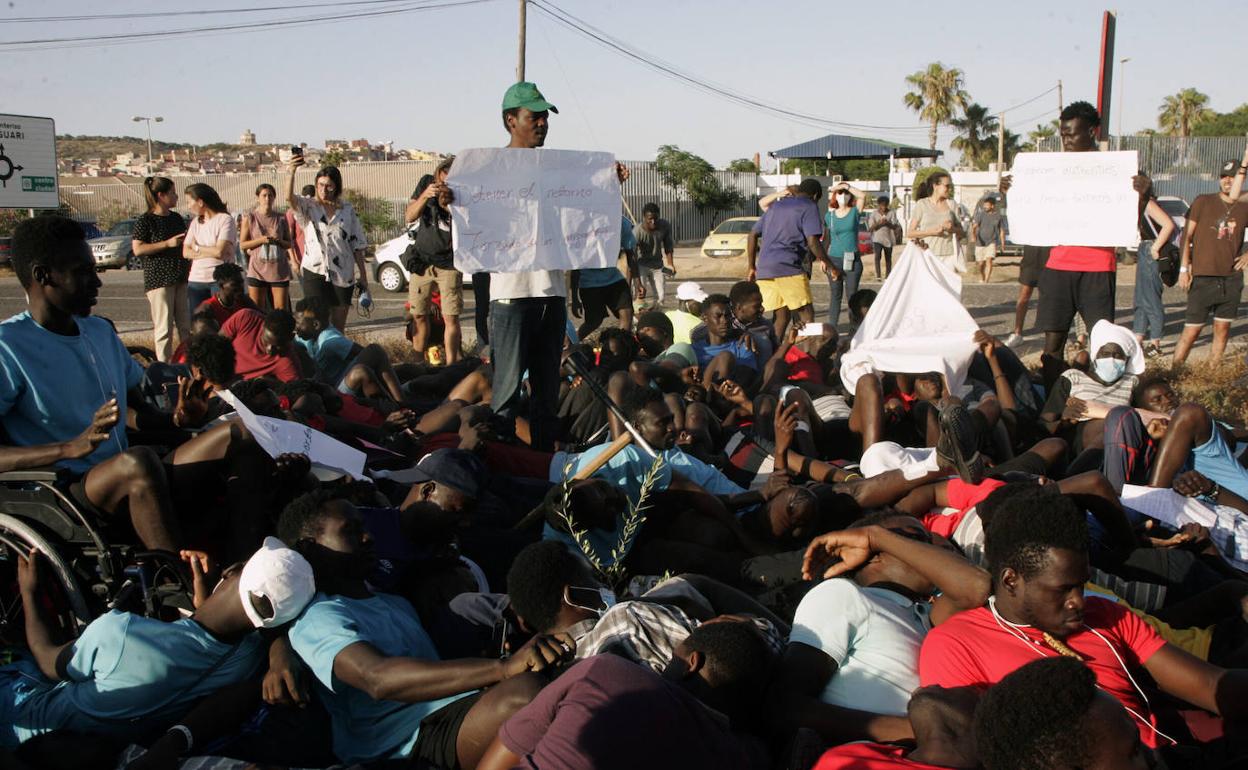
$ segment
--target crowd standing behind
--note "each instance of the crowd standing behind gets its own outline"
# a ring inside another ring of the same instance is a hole
[[[1248,428],[1180,398],[1171,382],[1145,367],[1161,329],[1113,324],[1114,259],[1101,248],[1061,246],[1025,253],[1015,335],[1021,335],[1031,286],[1039,285],[1044,368],[1031,372],[1007,343],[979,329],[962,342],[969,353],[901,351],[846,386],[841,373],[855,331],[898,312],[896,283],[862,290],[858,234],[868,195],[840,182],[827,192],[812,178],[767,197],[747,244],[748,274],[723,294],[684,280],[667,309],[665,278],[675,277],[672,227],[648,204],[639,223],[622,218],[620,259],[610,268],[473,275],[480,345],[461,350],[462,279],[450,256],[448,162],[417,184],[408,207],[414,353],[432,346],[434,291],[445,323],[446,362],[399,361],[344,334],[355,291],[367,292],[363,230],[332,166],[296,196],[294,157],[285,189],[289,217],[274,213],[275,188],[263,184],[240,232],[210,186],[186,188],[192,219],[184,234],[172,181],[147,179],[149,210],[134,229],[160,360],[144,368],[94,309],[102,283],[79,225],[55,214],[24,221],[13,235],[13,264],[29,309],[0,324],[0,473],[56,469],[55,505],[168,565],[152,579],[170,605],[93,607],[90,623],[66,625],[55,544],[11,548],[13,612],[0,629],[9,663],[0,667],[0,766],[173,768],[190,756],[207,766],[503,768],[1067,768],[1240,767],[1248,755],[1248,567],[1234,541],[1248,515]],[[1213,311],[1215,356],[1223,353],[1242,282],[1246,154],[1223,168],[1219,191],[1194,201],[1176,258],[1188,301],[1184,356]],[[887,197],[867,217],[877,276],[928,282],[922,292],[952,291],[937,271],[964,270],[963,223],[944,173],[926,179],[907,230],[907,252]],[[533,82],[508,87],[499,111],[510,148],[544,147],[557,111]],[[969,216],[969,236],[985,282],[1004,236],[995,195]],[[1139,176],[1141,259],[1159,256],[1174,227]],[[1061,133],[1069,151],[1094,151],[1095,109],[1079,101],[1062,112]],[[317,463],[314,429],[364,455],[363,477]],[[294,423],[314,454],[272,454],[273,424]],[[817,263],[835,296],[821,323],[809,283]],[[1064,342],[1076,313],[1088,324],[1086,348],[1067,358]],[[300,275],[304,296],[288,308],[291,276]]]

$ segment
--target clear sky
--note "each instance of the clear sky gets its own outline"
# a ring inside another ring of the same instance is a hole
[[[692,89],[572,32],[531,6],[528,13],[528,75],[559,108],[547,143],[549,147],[609,150],[626,159],[652,159],[659,144],[676,144],[719,164],[833,132],[879,137],[925,145],[927,131],[902,103],[905,75],[936,61],[963,69],[971,97],[995,111],[1028,99],[1063,81],[1065,102],[1095,97],[1102,6],[1083,0],[1036,3],[925,2],[849,3],[779,0],[768,3],[722,0],[553,0],[566,11],[687,73],[782,107],[843,122],[891,127],[888,131],[823,128],[796,123]],[[501,94],[514,78],[518,0],[491,0],[480,4],[306,26],[215,34],[120,45],[18,51],[0,45],[0,112],[53,116],[61,134],[143,135],[131,115],[162,115],[166,121],[153,129],[157,138],[190,142],[233,141],[249,127],[261,143],[307,142],[317,147],[327,138],[362,138],[445,152],[506,142],[499,116]],[[1125,130],[1153,127],[1162,97],[1193,86],[1211,96],[1211,107],[1226,112],[1247,99],[1238,47],[1220,42],[1243,26],[1243,0],[1200,0],[1200,23],[1186,31],[1174,2],[1124,0],[1119,5],[1117,57],[1132,57],[1125,74]],[[0,7],[0,42],[221,25],[393,8],[396,2],[229,15],[20,24],[6,18],[150,11],[156,4],[134,0],[6,0]],[[1007,113],[1007,126],[1022,133],[1056,114],[1056,93]],[[290,5],[294,0],[166,0],[159,7],[172,11]]]

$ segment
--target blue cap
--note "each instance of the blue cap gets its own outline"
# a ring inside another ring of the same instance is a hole
[[[480,481],[485,475],[484,463],[474,454],[463,449],[440,448],[424,456],[413,469],[415,478],[413,483],[422,483],[430,481],[452,488],[470,498],[477,498],[480,492]]]

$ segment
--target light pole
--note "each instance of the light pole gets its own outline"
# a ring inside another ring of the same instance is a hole
[[[133,122],[146,122],[147,128],[147,153],[149,167],[153,162],[152,141],[151,132],[151,124],[153,121],[158,123],[163,122],[163,117],[158,116],[154,117],[134,116],[132,119]]]
[[[1123,127],[1123,117],[1125,97],[1125,64],[1131,60],[1130,56],[1119,60],[1120,69],[1119,76],[1119,109],[1117,139],[1117,149],[1121,149],[1121,143]]]

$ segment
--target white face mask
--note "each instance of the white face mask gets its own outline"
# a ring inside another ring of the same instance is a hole
[[[848,195],[842,193],[836,194],[836,200],[839,206],[845,206],[848,200]]]

